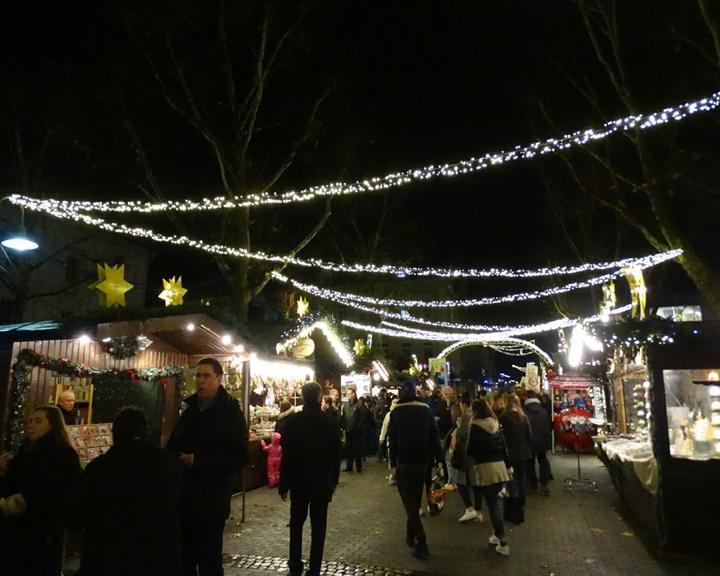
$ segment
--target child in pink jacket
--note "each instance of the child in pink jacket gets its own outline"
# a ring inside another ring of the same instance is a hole
[[[281,434],[274,432],[271,436],[271,443],[268,445],[261,439],[261,445],[264,451],[268,453],[267,462],[267,469],[268,487],[272,488],[277,486],[279,482],[280,470],[282,454],[282,448],[280,444]]]

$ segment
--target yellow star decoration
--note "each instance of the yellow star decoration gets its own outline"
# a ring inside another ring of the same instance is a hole
[[[356,339],[354,342],[353,350],[356,356],[363,356],[366,350],[366,346],[364,341],[361,339]]]
[[[183,304],[183,298],[187,291],[182,285],[182,278],[180,275],[177,279],[173,276],[170,280],[163,279],[163,286],[164,290],[158,295],[159,298],[164,300],[166,306],[178,306]]]
[[[305,316],[309,311],[309,302],[305,298],[301,297],[301,298],[297,300],[297,313],[299,317]]]
[[[124,279],[124,264],[120,265],[110,266],[105,263],[103,266],[97,265],[98,277],[98,281],[89,286],[99,291],[100,305],[106,307],[121,306],[125,306],[125,293],[132,289],[133,285],[128,282]]]

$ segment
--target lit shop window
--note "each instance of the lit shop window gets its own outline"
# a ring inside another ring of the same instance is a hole
[[[701,307],[697,305],[690,306],[671,306],[659,307],[656,314],[658,317],[671,320],[678,322],[698,322],[702,321],[702,314]]]

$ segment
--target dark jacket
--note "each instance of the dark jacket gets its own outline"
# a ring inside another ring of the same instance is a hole
[[[341,424],[344,430],[349,434],[353,434],[362,435],[369,427],[371,415],[369,409],[359,399],[352,403],[348,402],[342,404],[341,420]]]
[[[73,499],[73,511],[75,515],[75,525],[84,528],[82,555],[79,576],[120,576],[132,574],[138,576],[173,576],[181,573],[180,531],[178,513],[179,491],[179,468],[174,456],[143,441],[132,441],[128,445],[114,446],[105,454],[98,457],[87,465]]]
[[[274,431],[284,436],[288,417],[294,413],[295,409],[292,407],[287,410],[283,412],[278,415],[277,420],[275,424]]]
[[[339,480],[341,441],[339,427],[335,418],[320,409],[320,404],[305,404],[302,411],[291,415],[286,420],[286,434],[281,440],[283,452],[279,488],[280,495],[290,491],[291,498],[319,502],[330,501]]]
[[[476,464],[494,462],[504,462],[507,468],[511,467],[511,463],[505,441],[502,428],[496,420],[492,418],[486,418],[482,419],[474,419],[470,428],[470,434],[467,454],[473,459]],[[488,423],[492,425],[488,430]]]
[[[518,462],[532,458],[532,434],[529,421],[525,415],[513,410],[505,410],[499,417],[505,439],[506,444],[511,462]]]
[[[62,561],[63,526],[66,522],[65,514],[67,497],[76,487],[81,471],[78,455],[70,446],[56,446],[47,435],[35,443],[23,445],[9,464],[6,475],[0,478],[0,498],[22,493],[27,507],[21,514],[0,520],[4,534],[0,534],[0,574],[32,574],[59,573]]]
[[[529,419],[533,437],[532,448],[534,453],[548,451],[551,447],[551,431],[550,422],[545,409],[538,399],[529,399],[525,401],[524,409]]]
[[[78,425],[80,422],[80,418],[79,413],[77,407],[74,407],[71,411],[67,411],[58,405],[58,408],[63,416],[64,421],[66,426],[74,425]]]
[[[434,419],[428,405],[413,398],[409,400],[400,400],[390,413],[389,426],[390,465],[394,468],[397,464],[418,463],[430,463],[434,460],[440,462],[443,457],[437,429]]]
[[[183,467],[181,478],[181,509],[198,516],[212,518],[228,518],[230,511],[230,501],[233,488],[238,475],[246,465],[248,457],[248,433],[243,413],[237,401],[221,386],[211,406],[200,412],[197,393],[184,400],[188,406],[179,419],[167,444],[167,449],[177,456],[181,453],[194,453],[194,466]]]

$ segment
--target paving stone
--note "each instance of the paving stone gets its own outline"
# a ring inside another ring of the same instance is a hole
[[[476,576],[480,574],[567,576],[581,573],[590,576],[612,576],[631,574],[654,576],[718,575],[718,566],[677,565],[657,560],[620,512],[619,503],[606,470],[594,456],[582,456],[582,475],[599,483],[597,493],[580,490],[569,492],[562,488],[562,478],[577,473],[575,456],[558,454],[550,457],[554,475],[550,497],[530,495],[526,509],[526,522],[519,526],[505,525],[511,552],[509,557],[500,557],[486,541],[492,532],[487,512],[485,522],[460,524],[457,520],[464,510],[460,496],[454,491],[446,494],[446,507],[439,516],[423,518],[431,554],[425,561],[414,559],[405,543],[405,515],[396,487],[386,485],[387,468],[369,459],[362,474],[344,474],[330,507],[323,570],[325,574],[335,576]],[[227,523],[225,545],[227,575],[259,576],[271,572],[285,572],[289,538],[289,503],[282,502],[275,490],[259,488],[246,495],[246,522],[238,525],[235,521]],[[303,539],[304,559],[309,555],[310,529],[308,520]],[[241,518],[240,498],[233,501],[233,517]]]

